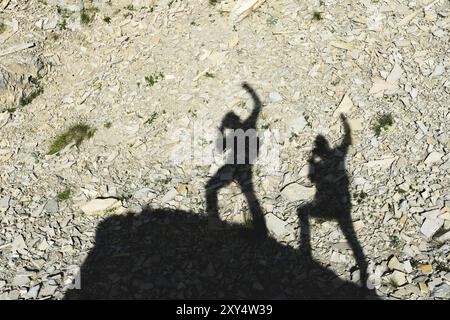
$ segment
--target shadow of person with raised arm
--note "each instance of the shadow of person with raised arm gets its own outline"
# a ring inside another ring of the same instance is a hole
[[[147,208],[141,213],[131,213],[124,215],[113,215],[102,220],[96,230],[95,245],[84,261],[79,273],[79,289],[67,290],[64,299],[363,299],[367,298],[366,291],[356,284],[342,279],[335,273],[311,258],[311,252],[303,252],[281,243],[269,235],[262,241],[254,241],[254,232],[239,224],[222,223],[220,236],[208,227],[209,220],[201,214],[191,211]],[[209,201],[213,200],[217,201],[216,195],[209,193]],[[255,214],[262,213],[259,204]],[[306,249],[312,247],[307,243],[303,243]],[[210,209],[212,204],[217,209],[217,203],[209,203]]]
[[[220,228],[221,222],[219,218],[218,201],[218,190],[225,187],[234,181],[239,185],[247,200],[252,217],[253,230],[257,236],[263,237],[267,237],[267,230],[263,212],[255,193],[252,177],[252,167],[258,155],[259,141],[256,130],[256,125],[259,114],[261,110],[261,102],[258,96],[255,92],[247,83],[243,83],[242,87],[249,93],[253,100],[254,104],[252,112],[246,120],[242,121],[233,111],[226,114],[222,121],[219,129],[220,135],[218,142],[218,150],[225,153],[228,148],[229,153],[226,162],[206,184],[206,203],[209,220],[209,227],[213,229]],[[225,129],[231,129],[232,133],[227,135],[224,139]]]
[[[308,178],[316,185],[316,193],[313,201],[298,208],[297,212],[299,217],[300,225],[300,247],[306,259],[312,259],[311,255],[310,232],[309,217],[320,218],[327,220],[336,220],[352,250],[360,271],[360,279],[363,286],[366,287],[368,278],[367,270],[368,265],[362,249],[357,238],[352,222],[351,213],[352,208],[349,187],[349,180],[345,166],[345,159],[348,149],[352,142],[350,127],[345,115],[341,114],[341,119],[345,133],[341,144],[332,149],[326,139],[322,135],[318,135],[315,140],[315,145],[313,149],[309,161],[309,171]]]

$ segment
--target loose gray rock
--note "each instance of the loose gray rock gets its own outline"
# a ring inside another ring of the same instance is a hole
[[[303,201],[309,200],[314,196],[315,192],[315,188],[303,186],[297,183],[292,183],[283,188],[284,189],[280,192],[282,196],[289,201],[296,201],[305,200]]]

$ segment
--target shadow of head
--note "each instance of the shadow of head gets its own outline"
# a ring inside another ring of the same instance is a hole
[[[233,112],[228,112],[224,117],[222,121],[222,128],[227,129],[231,129],[236,130],[240,128],[241,128],[242,124],[240,117],[237,114]]]
[[[236,225],[226,225],[219,231],[209,231],[206,217],[191,212],[167,210],[148,210],[140,214],[124,216],[111,216],[99,224],[96,236],[95,245],[80,269],[81,289],[74,289],[67,292],[65,299],[234,299],[354,299],[363,298],[366,293],[357,285],[340,279],[335,273],[314,261],[306,262],[299,252],[270,238],[260,242],[254,239],[250,230]]]
[[[327,140],[323,135],[318,135],[315,140],[314,145],[313,152],[312,150],[313,155],[320,157],[324,157],[330,154],[331,150],[331,149]]]

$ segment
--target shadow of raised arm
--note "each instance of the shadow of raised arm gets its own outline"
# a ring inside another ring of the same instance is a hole
[[[256,124],[259,114],[261,110],[261,102],[258,96],[253,89],[248,83],[244,82],[241,87],[246,90],[250,95],[253,99],[254,105],[252,112],[249,117],[245,120],[243,129],[249,129],[251,128],[256,129]]]
[[[339,148],[345,155],[347,153],[348,149],[349,146],[352,145],[351,129],[345,114],[341,114],[340,117],[343,124],[344,130],[344,136]]]

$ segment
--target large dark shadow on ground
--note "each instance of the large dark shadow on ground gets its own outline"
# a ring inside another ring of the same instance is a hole
[[[241,155],[245,162],[241,163],[234,158],[236,154],[210,179],[206,186],[207,213],[203,216],[197,213],[164,209],[147,209],[141,214],[109,217],[98,225],[95,246],[80,269],[81,289],[69,290],[65,299],[362,299],[372,295],[368,290],[353,283],[341,280],[332,270],[326,268],[314,260],[311,253],[309,217],[318,217],[337,220],[352,248],[361,272],[361,280],[366,281],[367,264],[352,226],[348,176],[342,166],[351,140],[350,129],[346,119],[342,116],[345,133],[342,144],[332,150],[324,136],[318,136],[309,162],[311,170],[309,177],[316,186],[317,192],[314,201],[298,208],[301,232],[301,250],[297,250],[279,243],[268,235],[261,207],[257,199],[252,180],[252,168],[249,159],[258,156],[257,150],[250,148],[250,140],[257,143],[256,124],[262,105],[260,99],[249,85],[244,83],[243,87],[250,95],[254,104],[252,111],[247,119],[241,120],[233,111],[225,116],[220,127],[222,133],[226,128],[236,130],[253,130]],[[226,186],[233,180],[239,184],[248,201],[253,220],[250,228],[220,222],[217,196],[218,190]]]
[[[269,237],[259,241],[250,230],[234,225],[225,224],[221,229],[212,231],[208,226],[208,217],[191,212],[158,209],[146,211],[138,215],[118,216],[109,217],[98,226],[95,246],[88,256],[81,268],[81,290],[69,290],[65,298],[70,299],[248,299],[356,299],[365,298],[366,292],[357,285],[339,279],[336,274],[313,260],[304,259],[303,253],[281,244]]]

